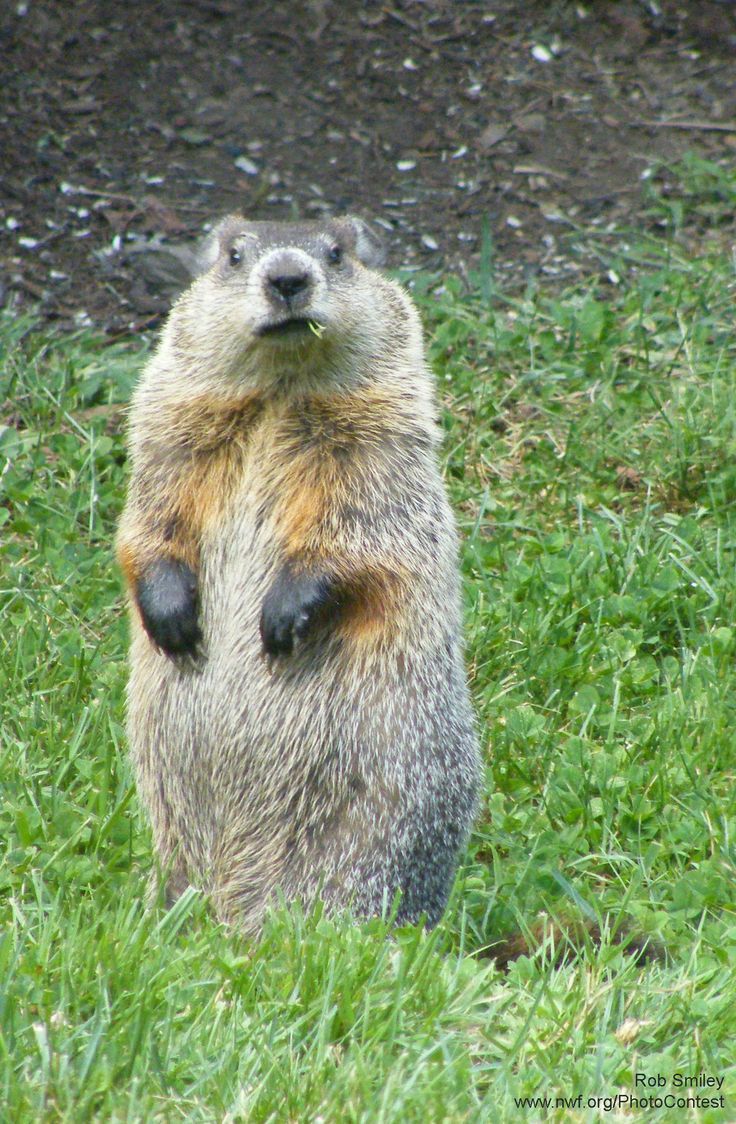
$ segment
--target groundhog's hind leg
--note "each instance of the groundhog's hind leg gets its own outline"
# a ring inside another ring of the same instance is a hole
[[[443,824],[433,835],[418,834],[414,844],[402,857],[397,872],[397,882],[402,893],[397,914],[397,924],[415,924],[423,917],[431,928],[438,923],[444,912],[452,887],[466,833],[454,825]]]
[[[466,840],[468,815],[460,808],[450,820],[424,815],[416,808],[410,809],[399,819],[394,820],[388,833],[375,816],[375,807],[368,803],[360,814],[355,807],[341,826],[346,830],[341,842],[337,831],[331,842],[335,849],[332,856],[322,855],[316,866],[331,872],[318,892],[330,907],[337,909],[349,908],[358,917],[380,916],[390,910],[398,897],[396,924],[412,924],[424,919],[429,926],[437,925],[447,905],[462,848]],[[473,796],[468,793],[468,807],[473,808]]]
[[[181,852],[170,801],[161,772],[161,767],[151,749],[156,738],[147,731],[142,732],[131,720],[135,712],[136,719],[141,716],[130,708],[129,715],[131,742],[138,745],[138,751],[134,757],[134,765],[138,787],[146,801],[153,842],[154,866],[150,874],[146,895],[147,905],[162,904],[169,909],[191,884],[185,859]]]
[[[357,865],[350,879],[329,880],[325,885],[321,895],[331,909],[348,909],[358,918],[386,916],[397,903],[396,924],[416,924],[423,919],[431,928],[439,921],[444,911],[451,888],[456,866],[455,862],[445,863],[431,871],[415,866],[408,866],[400,861],[388,861],[382,866],[376,866],[375,857],[370,866]]]

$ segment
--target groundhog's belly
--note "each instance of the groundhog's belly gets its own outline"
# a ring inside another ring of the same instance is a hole
[[[264,901],[272,882],[295,894],[327,877],[329,889],[348,867],[357,878],[360,849],[391,854],[403,819],[444,837],[448,831],[461,843],[471,816],[477,782],[476,747],[461,655],[450,635],[420,651],[396,638],[392,644],[351,643],[350,636],[326,628],[291,655],[269,663],[262,653],[259,626],[262,603],[276,568],[276,555],[245,511],[229,532],[205,550],[201,574],[201,612],[206,658],[194,668],[154,652],[142,632],[135,639],[130,690],[130,743],[143,796],[161,804],[169,832],[196,879],[215,885],[230,885],[243,902]]]

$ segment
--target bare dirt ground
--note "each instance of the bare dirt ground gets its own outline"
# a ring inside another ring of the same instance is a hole
[[[577,226],[648,223],[641,174],[690,150],[718,162],[736,158],[736,4],[728,0],[559,3],[443,0],[322,0],[276,5],[255,0],[161,0],[157,5],[116,0],[7,0],[0,13],[0,306],[32,307],[65,326],[93,323],[115,336],[155,325],[181,281],[177,258],[149,248],[184,242],[232,208],[258,218],[305,217],[356,210],[385,228],[392,263],[465,274],[477,266],[484,226],[490,231],[500,276],[513,285],[533,272],[556,283],[597,266],[569,237]]]

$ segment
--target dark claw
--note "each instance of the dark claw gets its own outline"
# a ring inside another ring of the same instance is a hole
[[[290,566],[284,566],[275,579],[264,599],[260,623],[260,631],[264,652],[271,657],[291,655],[294,649],[295,640],[303,640],[315,625],[324,623],[331,610],[338,608],[340,603],[333,582],[326,576],[306,573],[295,573]]]
[[[137,585],[136,596],[144,626],[153,643],[169,656],[197,655],[202,636],[198,618],[198,599],[197,580],[193,571],[184,563],[170,559],[154,562],[144,573]]]

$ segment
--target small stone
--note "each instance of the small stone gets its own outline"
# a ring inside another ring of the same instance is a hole
[[[531,50],[531,53],[535,60],[542,63],[548,63],[552,61],[553,55],[551,51],[546,47],[540,44],[534,44]]]
[[[237,169],[248,175],[253,176],[259,174],[259,169],[258,165],[247,157],[241,155],[235,159],[234,164]]]
[[[497,123],[491,122],[483,129],[478,138],[478,148],[482,151],[488,151],[507,136],[508,130],[507,126]]]
[[[649,1025],[652,1020],[640,1020],[633,1018],[628,1018],[619,1026],[615,1032],[615,1036],[619,1043],[623,1045],[629,1045],[636,1040],[642,1029]]]
[[[187,127],[179,131],[179,138],[192,147],[199,147],[210,143],[211,139],[210,135],[202,130],[195,127]]]

